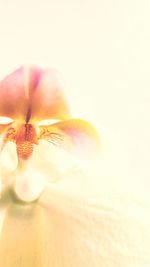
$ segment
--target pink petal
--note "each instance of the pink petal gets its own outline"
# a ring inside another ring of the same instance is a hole
[[[0,116],[5,116],[9,117],[13,119],[18,119],[24,122],[29,122],[29,120],[37,120],[39,121],[45,119],[65,119],[69,117],[69,113],[67,104],[65,99],[61,91],[61,86],[57,79],[56,71],[52,70],[45,70],[32,66],[28,68],[22,67],[17,70],[9,75],[3,80],[0,83]]]

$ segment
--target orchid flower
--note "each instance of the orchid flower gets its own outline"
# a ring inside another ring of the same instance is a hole
[[[32,156],[35,146],[38,146],[40,140],[46,140],[48,146],[50,144],[71,152],[79,157],[92,157],[99,146],[99,138],[97,132],[91,124],[84,120],[71,118],[68,105],[65,97],[62,91],[62,85],[58,78],[58,73],[51,69],[43,69],[33,66],[28,67],[22,67],[6,77],[0,83],[0,133],[2,136],[2,144],[1,149],[3,149],[7,143],[11,142],[15,143],[18,159],[18,168],[16,169],[15,176],[18,177],[15,189],[18,195],[20,191],[20,183],[23,179],[26,184],[29,178],[31,188],[38,188],[38,184],[37,181],[43,181],[37,171],[32,172],[32,177],[35,177],[34,182],[36,184],[31,185],[30,175],[28,172],[29,166],[28,162]],[[44,187],[44,183],[40,182],[39,189],[35,195],[39,195],[40,189]],[[18,171],[19,169],[19,178],[18,175]],[[32,201],[35,198],[31,198]]]
[[[31,66],[30,68],[21,67],[0,82],[0,116],[9,118],[11,120],[6,123],[0,123],[0,133],[4,134],[3,143],[3,148],[7,142],[14,142],[16,146],[18,158],[18,162],[28,160],[33,153],[34,145],[38,145],[40,139],[46,140],[51,143],[74,153],[78,152],[78,155],[84,154],[85,155],[91,155],[95,149],[97,149],[99,141],[98,135],[95,129],[86,121],[79,119],[72,119],[69,110],[66,100],[61,90],[61,85],[58,80],[56,73],[52,70],[46,70]],[[48,125],[42,125],[40,122],[44,120],[55,120],[55,123]]]
[[[147,201],[145,191],[141,194],[142,187],[128,176],[124,182],[121,176],[118,181],[116,177],[105,172],[104,165],[109,171],[110,165],[107,157],[105,162],[104,153],[100,162],[102,168],[95,169],[91,174],[87,173],[82,180],[82,173],[75,170],[67,174],[70,178],[58,183],[48,184],[45,190],[37,202],[31,202],[26,205],[18,201],[12,196],[9,184],[2,192],[0,203],[0,267],[6,267],[113,267],[127,266],[132,267],[150,267],[150,215],[149,202]],[[22,67],[4,79],[0,84],[0,115],[6,117],[3,121],[1,117],[0,131],[2,136],[2,148],[7,144],[16,144],[19,166],[26,165],[25,173],[18,167],[18,175],[16,191],[21,180],[31,180],[33,186],[41,179],[40,172],[31,169],[30,164],[40,140],[45,140],[45,145],[51,148],[50,143],[71,152],[90,156],[98,147],[99,139],[95,130],[89,123],[79,119],[72,119],[69,112],[64,96],[61,92],[60,86],[52,70],[43,70],[33,67],[26,69]],[[57,122],[45,125],[42,121],[46,119]],[[39,150],[43,161],[47,154],[43,156],[44,150]],[[48,175],[51,175],[51,165],[48,169]],[[13,158],[16,153],[13,149]]]

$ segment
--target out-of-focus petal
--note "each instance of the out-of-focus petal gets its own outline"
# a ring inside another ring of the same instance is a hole
[[[43,244],[42,237],[44,222],[43,224],[42,215],[43,211],[39,206],[35,204],[21,205],[14,201],[9,200],[10,197],[6,195],[5,200],[1,201],[0,206],[0,217],[7,202],[7,209],[5,213],[5,217],[3,221],[0,239],[0,266],[10,267],[21,267],[25,266],[32,267],[32,266],[41,267],[42,265],[42,260]]]
[[[76,153],[80,156],[86,156],[90,157],[94,155],[99,149],[99,138],[98,134],[93,126],[89,123],[83,120],[79,119],[72,119],[70,120],[63,121],[47,126],[40,126],[41,132],[40,130],[39,139],[45,139],[49,141],[51,143],[55,145],[65,149],[76,154]]]
[[[69,179],[56,184],[50,184],[48,189],[40,200],[42,205],[47,211],[45,219],[45,239],[46,237],[44,254],[45,262],[44,266],[63,267],[116,267],[145,267],[150,265],[150,255],[149,251],[150,245],[150,234],[149,221],[150,223],[149,202],[144,201],[144,196],[140,195],[136,192],[137,188],[137,183],[129,194],[127,186],[126,188],[122,182],[119,187],[115,177],[109,177],[99,172],[100,167],[97,171],[91,174],[83,176],[76,172],[69,173]],[[127,184],[130,188],[131,183]]]
[[[9,117],[13,119],[17,119],[25,121],[33,120],[35,119],[39,121],[43,119],[51,118],[54,119],[63,119],[68,118],[69,114],[68,107],[66,101],[62,92],[60,82],[58,81],[56,72],[53,70],[46,70],[33,66],[29,67],[22,67],[18,69],[14,72],[9,75],[0,82],[0,116],[5,116]]]

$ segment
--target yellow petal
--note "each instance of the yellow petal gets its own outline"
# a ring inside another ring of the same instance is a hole
[[[43,243],[42,239],[43,237],[42,233],[43,231],[42,212],[42,208],[34,204],[26,206],[21,205],[17,203],[4,199],[7,204],[7,209],[5,213],[5,217],[4,217],[1,231],[0,244],[0,266],[11,267],[21,267],[25,266],[30,267],[36,266],[37,267],[42,267],[42,257]]]
[[[86,121],[79,119],[73,119],[69,120],[63,121],[47,126],[40,126],[39,140],[40,139],[45,139],[49,141],[51,143],[61,148],[63,148],[73,153],[78,154],[78,156],[91,158],[99,149],[99,138],[98,134],[95,129],[91,124]]]

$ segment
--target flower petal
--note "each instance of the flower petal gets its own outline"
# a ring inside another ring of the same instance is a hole
[[[17,119],[27,122],[31,119],[35,119],[39,121],[47,118],[54,119],[65,119],[69,117],[69,113],[65,98],[61,91],[61,86],[59,81],[58,81],[56,72],[53,70],[45,70],[37,67],[31,66],[26,68],[22,67],[18,69],[14,72],[9,75],[3,80],[0,83],[0,116],[5,116],[9,117],[13,119]]]
[[[4,133],[9,127],[12,123],[7,123],[9,124],[0,124],[0,134]]]
[[[98,150],[99,146],[99,138],[98,134],[93,126],[89,123],[83,120],[79,119],[73,119],[69,120],[63,121],[47,126],[40,126],[41,131],[40,129],[39,139],[45,139],[49,141],[51,143],[55,145],[65,149],[76,154],[76,153],[81,156],[88,157],[86,156],[91,157]]]
[[[40,75],[41,75],[37,86],[35,87],[36,89],[32,98],[32,118],[38,120],[53,119],[64,120],[69,118],[70,116],[69,109],[64,95],[62,92],[62,82],[60,78],[58,73],[55,70],[51,69],[47,69],[42,71]]]
[[[2,206],[7,204],[7,208],[4,219],[2,227],[0,243],[0,266],[10,267],[21,267],[25,266],[32,267],[30,266],[42,267],[42,261],[43,243],[41,238],[43,234],[44,229],[43,228],[44,223],[43,216],[43,212],[42,208],[35,204],[25,206],[23,205],[18,205],[17,201],[13,201],[9,200],[10,196],[9,191],[5,198],[5,203],[0,205],[1,210]]]
[[[24,86],[24,75],[23,68],[20,68],[6,77],[5,79],[0,82],[0,116],[5,116],[9,117],[13,119],[24,118],[27,108],[27,99],[25,98],[25,94],[23,86]]]

